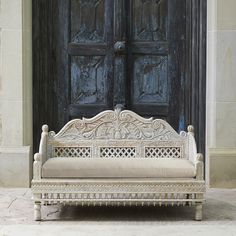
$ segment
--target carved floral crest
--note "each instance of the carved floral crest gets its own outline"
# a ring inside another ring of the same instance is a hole
[[[154,140],[161,140],[166,141],[175,139],[179,140],[183,138],[169,125],[166,121],[159,119],[155,119],[151,118],[147,119],[142,117],[131,111],[127,110],[121,111],[121,107],[117,107],[114,111],[112,110],[107,110],[100,113],[94,117],[89,119],[85,118],[72,120],[65,125],[58,134],[53,133],[55,132],[50,132],[50,137],[59,140],[63,139],[70,140],[103,139],[129,139],[133,140],[137,139]]]

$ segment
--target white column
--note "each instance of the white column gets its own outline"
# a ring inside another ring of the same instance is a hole
[[[235,91],[236,85],[236,29],[236,17],[235,13],[236,5],[236,0],[208,0],[208,55],[207,94],[207,143],[209,160],[208,164],[209,168],[209,174],[210,186],[215,187],[236,187],[236,102],[236,95]]]
[[[1,59],[1,96],[1,127],[0,168],[0,186],[29,186],[31,176],[32,156],[29,149],[32,145],[32,54],[32,38],[31,33],[32,31],[31,0],[1,0],[0,5],[1,51],[0,49]]]

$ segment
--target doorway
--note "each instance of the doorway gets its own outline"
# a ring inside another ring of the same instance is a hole
[[[200,151],[204,153],[205,145],[205,96],[206,34],[206,4],[204,0],[68,0],[33,0],[33,87],[34,109],[34,148],[38,147],[42,123],[47,123],[52,130],[58,131],[70,119],[81,117],[90,117],[106,109],[112,109],[117,104],[123,104],[126,108],[134,111],[142,116],[166,119],[177,131],[185,129],[188,124],[193,124],[196,129],[196,137]]]

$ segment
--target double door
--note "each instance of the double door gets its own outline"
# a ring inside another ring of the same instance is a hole
[[[178,131],[185,128],[190,123],[191,115],[191,98],[190,94],[192,79],[190,75],[191,53],[192,32],[190,19],[194,13],[195,3],[200,0],[63,0],[33,0],[33,12],[34,90],[34,131],[35,143],[39,142],[40,126],[44,123],[48,123],[51,129],[58,131],[65,123],[74,118],[91,117],[106,109],[112,109],[117,104],[123,104],[125,108],[132,110],[145,117],[164,118]]]
[[[68,61],[64,62],[63,66],[68,68],[68,76],[60,79],[67,80],[63,86],[66,90],[67,95],[64,102],[66,113],[68,119],[84,116],[92,116],[105,109],[111,109],[117,104],[121,104],[143,116],[152,116],[166,119],[178,130],[181,126],[180,122],[184,107],[182,92],[184,83],[185,48],[186,30],[186,9],[185,0],[88,0],[72,0],[62,4],[68,10],[66,18],[70,20],[64,25],[64,30],[68,30],[68,36],[66,44]]]

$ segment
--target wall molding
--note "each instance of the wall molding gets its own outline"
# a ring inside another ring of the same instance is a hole
[[[236,188],[236,148],[209,148],[209,181],[210,187],[225,188]]]
[[[195,128],[195,135],[197,146],[200,148],[197,150],[205,155],[206,142],[205,138],[206,134],[206,56],[207,34],[207,0],[193,0],[191,1],[187,1],[187,6],[190,10],[190,14],[188,17],[189,21],[189,26],[188,30],[192,33],[191,34],[189,41],[188,49],[189,53],[189,64],[187,72],[187,78],[191,78],[191,81],[189,85],[187,85],[190,93],[186,94],[186,99],[190,101],[189,106],[186,111],[189,115],[189,124],[192,124]]]
[[[0,187],[29,187],[30,185],[31,180],[32,176],[32,163],[31,165],[32,160],[31,147],[29,146],[21,146],[17,147],[0,147]]]
[[[209,154],[215,157],[224,158],[222,157],[227,157],[236,158],[236,148],[209,148]]]

